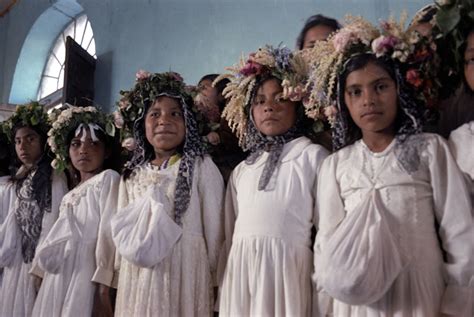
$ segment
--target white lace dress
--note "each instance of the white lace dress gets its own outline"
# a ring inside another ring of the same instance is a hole
[[[218,254],[223,242],[223,219],[222,206],[224,194],[224,186],[222,177],[210,157],[205,155],[204,159],[196,158],[189,206],[183,217],[183,227],[178,226],[174,221],[174,192],[180,160],[162,171],[150,164],[137,168],[129,179],[121,182],[119,193],[119,210],[112,222],[113,237],[119,254],[116,265],[120,269],[115,316],[211,316],[213,309],[213,287],[217,286],[215,276]]]
[[[60,216],[45,239],[36,251],[37,268],[45,272],[41,286],[33,310],[32,316],[74,316],[79,315],[90,316],[92,312],[96,283],[111,286],[113,278],[114,268],[115,248],[111,237],[110,222],[111,216],[116,213],[118,189],[120,177],[114,170],[105,170],[72,190],[64,196],[60,208]]]
[[[471,193],[471,199],[474,207],[474,120],[461,126],[457,129],[451,132],[449,139],[449,145],[453,155],[459,167],[464,174],[466,182]]]
[[[361,140],[334,153],[323,163],[318,184],[318,209],[320,213],[319,229],[315,244],[315,277],[321,300],[328,294],[336,298],[332,304],[333,316],[359,316],[376,317],[380,316],[419,317],[438,316],[442,313],[452,316],[471,316],[474,281],[474,229],[468,192],[459,170],[444,139],[434,134],[423,134],[409,138],[402,147],[397,146],[395,140],[382,152],[373,154]],[[322,315],[329,313],[331,309],[322,311]]]
[[[34,285],[34,275],[28,274],[36,260],[35,258],[31,263],[24,263],[21,250],[21,233],[16,221],[15,212],[18,202],[16,195],[10,205],[7,215],[4,221],[0,226],[0,267],[4,268],[3,280],[0,290],[0,316],[30,316],[32,311],[36,296],[36,291]],[[48,212],[43,215],[41,232],[38,244],[43,240],[58,217],[60,202],[67,190],[66,182],[63,175],[59,176],[53,172],[52,191],[52,205],[51,212]]]
[[[220,270],[224,271],[219,310],[221,316],[311,316],[312,304],[312,289],[311,276],[312,272],[311,229],[317,220],[316,203],[316,182],[318,170],[323,160],[328,154],[324,148],[311,142],[307,137],[300,137],[284,145],[277,173],[273,173],[266,190],[259,191],[257,186],[269,153],[262,154],[253,165],[249,165],[244,162],[240,163],[232,173],[227,190],[225,207],[226,247],[220,260]]]

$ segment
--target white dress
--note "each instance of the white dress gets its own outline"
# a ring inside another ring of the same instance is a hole
[[[265,191],[258,191],[259,178],[262,172],[269,153],[264,152],[253,165],[249,165],[244,162],[240,163],[232,173],[227,190],[225,203],[226,247],[220,260],[221,269],[225,266],[222,285],[219,311],[221,316],[311,316],[312,304],[312,284],[311,279],[312,269],[311,230],[318,219],[315,207],[316,181],[319,168],[323,160],[328,154],[324,148],[311,142],[307,137],[301,137],[284,144],[277,172],[272,175]]]
[[[34,265],[36,258],[30,263],[24,263],[21,250],[21,234],[16,221],[15,212],[18,202],[15,194],[4,222],[0,226],[0,267],[4,268],[2,285],[0,289],[0,316],[30,316],[32,311],[35,299],[37,294],[34,285],[34,276],[28,273]],[[60,201],[68,190],[64,175],[59,176],[53,171],[52,182],[52,203],[51,212],[44,213],[42,221],[42,228],[38,244],[43,240],[58,217]]]
[[[76,187],[64,196],[60,208],[60,216],[41,245],[37,249],[36,254],[37,266],[44,271],[44,277],[33,310],[32,316],[90,316],[92,312],[96,283],[111,286],[113,278],[114,268],[115,248],[111,237],[110,222],[111,216],[116,212],[118,189],[120,178],[119,174],[112,170],[106,170]]]
[[[464,174],[466,182],[471,193],[471,199],[474,207],[474,120],[461,126],[452,132],[451,133],[449,139],[449,145],[453,155],[459,167]]]
[[[395,139],[383,152],[373,154],[361,140],[334,153],[323,164],[318,182],[318,208],[320,215],[319,229],[315,244],[315,279],[321,300],[328,294],[335,298],[332,306],[333,316],[349,316],[376,317],[380,316],[419,317],[439,316],[441,312],[453,316],[471,316],[474,281],[474,229],[468,192],[459,170],[444,139],[434,134],[423,134],[410,137],[401,147],[397,147]],[[322,311],[322,315],[330,313],[330,309]]]
[[[0,226],[4,221],[9,211],[11,202],[13,201],[15,192],[11,182],[9,181],[11,177],[9,176],[2,176],[0,179]],[[3,273],[3,268],[0,267],[0,287],[1,289]]]
[[[121,180],[119,192],[119,211],[112,221],[113,238],[119,254],[116,265],[119,269],[119,275],[115,316],[211,316],[213,309],[213,287],[217,286],[215,276],[219,251],[223,242],[223,214],[222,207],[224,195],[224,186],[222,177],[209,156],[203,158],[197,158],[195,162],[190,202],[181,227],[174,222],[174,194],[180,161],[162,170],[148,163],[142,167],[138,167],[126,181]]]

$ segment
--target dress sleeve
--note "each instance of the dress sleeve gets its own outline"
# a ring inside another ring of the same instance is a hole
[[[52,274],[57,274],[74,247],[74,240],[77,240],[79,236],[74,222],[74,218],[70,209],[64,209],[60,216],[36,251],[34,264],[33,262],[31,273],[40,276],[45,272]]]
[[[202,162],[198,180],[199,184],[198,188],[201,205],[202,215],[203,219],[204,235],[206,243],[212,278],[214,286],[218,286],[216,274],[219,254],[220,249],[222,246],[224,238],[224,228],[223,224],[224,216],[223,211],[224,189],[224,184],[222,176],[215,165],[209,157],[205,157]]]
[[[118,253],[130,262],[140,267],[152,267],[158,264],[170,254],[175,244],[182,235],[182,228],[176,224],[170,216],[172,205],[165,193],[159,188],[152,187],[149,191],[144,194],[142,198],[136,200],[127,206],[118,210],[117,214],[112,217],[111,225],[112,237]]]
[[[446,142],[440,137],[436,137],[429,145],[428,152],[430,156],[429,166],[435,210],[435,214],[439,227],[438,232],[445,255],[445,270],[447,274],[447,286],[441,304],[441,312],[448,315],[459,316],[472,316],[474,277],[474,228],[471,210],[472,207],[467,189],[463,177],[450,152]]]
[[[314,272],[313,279],[316,285],[316,299],[314,303],[319,316],[325,316],[331,313],[332,298],[320,287],[318,281],[323,273],[320,266],[322,250],[326,247],[326,242],[329,235],[343,219],[345,215],[344,205],[341,197],[340,188],[336,176],[337,161],[334,155],[324,160],[319,171],[317,186],[317,210],[318,214],[317,233],[314,245]]]
[[[313,193],[316,195],[314,200],[313,217],[313,223],[316,227],[318,222],[319,217],[317,209],[317,197],[318,199],[317,192],[318,182],[317,180],[324,160],[328,155],[328,151],[324,148],[322,146],[316,145],[318,149],[317,150],[312,156],[311,154],[311,160],[310,164],[316,168],[316,172],[315,174],[316,176],[314,180],[313,186]]]
[[[98,202],[100,207],[100,221],[98,230],[98,236],[95,254],[97,268],[92,278],[92,282],[96,282],[104,285],[111,286],[112,284],[114,272],[115,246],[112,239],[111,228],[110,222],[112,217],[117,211],[118,188],[120,179],[118,173],[108,170],[104,176]]]
[[[0,226],[0,267],[9,267],[12,263],[14,259],[17,252],[19,237],[19,228],[18,228],[14,211],[14,208],[10,208],[5,220]]]

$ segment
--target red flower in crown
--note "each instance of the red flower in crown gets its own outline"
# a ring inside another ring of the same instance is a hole
[[[406,78],[407,82],[414,86],[414,87],[418,88],[423,84],[423,80],[421,78],[419,72],[415,69],[409,69],[406,74]]]

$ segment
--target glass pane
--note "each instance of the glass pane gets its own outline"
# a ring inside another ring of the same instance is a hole
[[[51,77],[58,77],[61,67],[62,66],[54,56],[55,55],[50,55],[48,62],[43,73],[43,77],[45,75]]]
[[[57,79],[53,78],[45,77],[43,77],[41,85],[38,96],[38,99],[40,99],[56,91],[57,89]]]
[[[76,32],[75,41],[81,45],[82,47],[83,43],[83,40],[86,27],[87,20],[87,16],[85,15],[83,15],[76,19]]]
[[[64,30],[63,35],[64,41],[66,41],[67,36],[72,36],[70,37],[74,38],[74,30],[75,28],[74,21]]]
[[[95,42],[94,38],[92,38],[92,40],[87,51],[90,55],[95,56],[96,51]]]
[[[59,89],[63,87],[64,85],[64,64],[61,68],[59,75],[59,77],[57,85],[57,89]]]
[[[62,36],[60,41],[57,41],[57,45],[54,47],[53,52],[56,56],[58,60],[61,64],[64,64],[65,60],[65,56],[66,52],[65,45],[62,40]]]
[[[85,32],[83,40],[83,44],[80,46],[84,47],[87,51],[87,47],[91,41],[92,37],[93,39],[93,34],[91,26],[89,21],[87,21],[86,31]],[[91,55],[93,55],[92,53]]]

